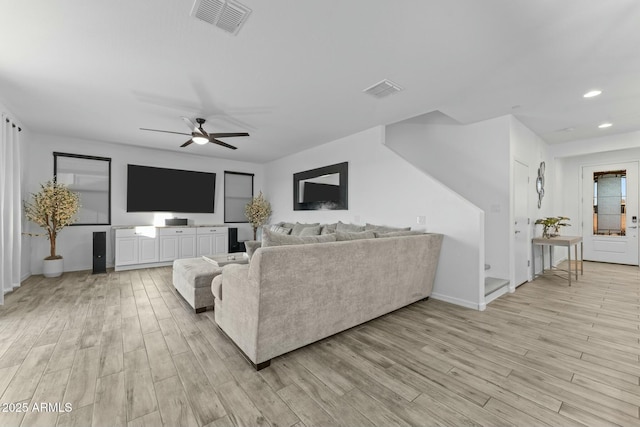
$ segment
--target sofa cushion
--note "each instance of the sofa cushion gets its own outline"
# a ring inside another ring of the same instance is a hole
[[[298,236],[300,237],[311,236],[315,236],[320,235],[321,227],[319,224],[318,226],[308,227],[303,228],[299,234]]]
[[[295,223],[281,222],[277,223],[277,225],[282,227],[287,228],[293,229],[293,228],[295,225]]]
[[[368,239],[372,239],[376,237],[373,231],[349,232],[340,231],[336,231],[335,235],[337,241],[346,241],[353,240]]]
[[[334,235],[314,236],[302,236],[304,237],[289,235],[285,235],[271,232],[268,230],[263,230],[263,234],[262,247],[290,245],[330,242],[336,241],[336,237]]]
[[[301,223],[296,223],[293,227],[291,233],[291,235],[295,236],[299,236],[303,229],[309,227],[315,227],[321,225],[318,223],[307,223],[309,224]]]
[[[411,227],[393,227],[380,225],[376,225],[368,223],[366,223],[365,228],[365,230],[369,230],[379,232],[381,233],[399,231],[407,231],[411,230]]]
[[[403,231],[381,232],[377,231],[373,231],[373,234],[374,232],[376,238],[395,237],[418,235],[425,234],[424,232],[413,230],[401,230]]]
[[[293,229],[285,227],[275,224],[270,226],[267,228],[271,231],[283,234],[290,234],[292,230]]]
[[[245,241],[245,246],[246,252],[250,260],[255,250],[256,250],[262,246],[262,242],[253,240],[251,241]],[[263,231],[263,236],[264,234],[264,229]]]
[[[351,232],[358,232],[365,231],[365,227],[360,225],[352,224],[346,224],[339,221],[336,227],[336,231]]]
[[[321,230],[320,234],[322,235],[331,234],[336,232],[337,223],[333,223],[331,224],[325,224],[321,225]]]

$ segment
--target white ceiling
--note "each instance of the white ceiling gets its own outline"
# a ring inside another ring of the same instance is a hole
[[[640,129],[640,2],[633,0],[352,0],[346,1],[242,0],[253,12],[236,37],[190,16],[193,0],[88,1],[84,0],[0,0],[0,100],[28,127],[37,132],[173,150],[247,161],[264,162],[381,124],[387,124],[437,110],[464,124],[512,113],[550,144]],[[140,131],[140,127],[188,132],[180,116],[208,118],[204,128],[211,132],[249,131],[251,137],[224,140],[239,147],[235,152],[212,144],[179,148],[187,137]],[[362,93],[363,89],[387,77],[404,88],[403,92],[379,100]],[[582,99],[582,94],[595,87],[604,91],[598,98]],[[609,130],[596,128],[603,121],[614,122]]]

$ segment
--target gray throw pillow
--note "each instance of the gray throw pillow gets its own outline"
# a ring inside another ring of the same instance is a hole
[[[368,239],[372,239],[376,237],[373,231],[349,232],[340,231],[338,230],[335,234],[337,241],[346,241],[353,240]]]
[[[376,225],[368,223],[366,223],[365,228],[365,230],[369,230],[378,232],[382,233],[386,232],[403,231],[407,231],[411,230],[411,227],[393,227],[380,225]]]
[[[314,236],[307,236],[303,237],[274,233],[268,230],[263,230],[262,243],[262,247],[266,247],[288,245],[293,245],[317,243],[330,242],[336,241],[336,237],[334,235]]]
[[[320,225],[312,227],[307,227],[303,228],[298,236],[300,237],[309,236],[315,236],[320,235],[321,227]]]
[[[377,231],[373,231],[373,234],[374,232],[376,238],[395,237],[407,236],[416,235],[420,235],[425,234],[424,232],[413,230],[403,230],[403,231],[381,232]]]
[[[295,223],[280,222],[280,223],[276,224],[282,227],[287,228],[293,229],[293,228],[295,225]]]
[[[291,233],[291,235],[295,236],[299,236],[301,232],[304,228],[311,227],[319,226],[321,224],[317,223],[310,223],[306,224],[300,223],[296,223],[293,227]]]
[[[271,231],[283,234],[290,234],[292,230],[291,228],[287,228],[279,225],[272,225],[268,227],[270,231]]]
[[[331,224],[325,224],[321,226],[321,235],[332,234],[336,232],[337,223],[333,223]]]
[[[336,231],[351,232],[358,232],[365,231],[365,227],[363,226],[358,225],[354,224],[346,224],[339,221],[336,227]]]
[[[252,241],[254,240],[250,241],[245,241],[245,246],[246,252],[249,258],[250,259],[251,259],[255,251],[256,250],[262,246],[262,242],[258,241]]]

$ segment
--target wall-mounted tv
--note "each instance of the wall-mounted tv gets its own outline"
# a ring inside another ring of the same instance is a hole
[[[214,213],[216,174],[213,173],[163,168],[128,164],[127,176],[127,212],[165,212],[188,213]]]

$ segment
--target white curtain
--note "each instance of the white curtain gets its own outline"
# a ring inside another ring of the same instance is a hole
[[[18,125],[6,115],[2,114],[0,142],[0,304],[4,304],[4,293],[11,290],[20,285],[21,249],[21,214],[22,210],[21,191],[21,167]]]

